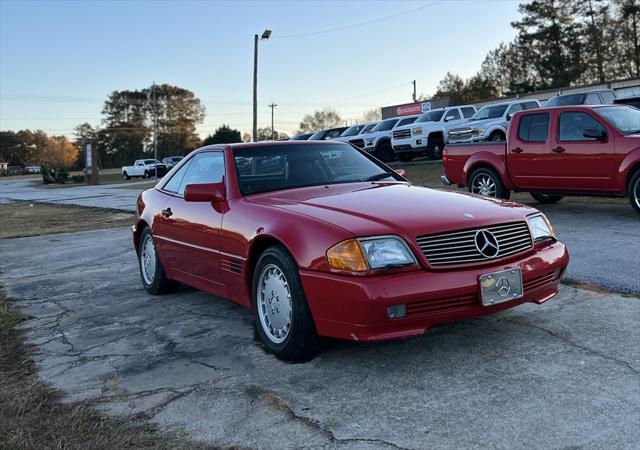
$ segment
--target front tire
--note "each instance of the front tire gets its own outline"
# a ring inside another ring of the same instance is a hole
[[[385,141],[380,143],[378,147],[377,152],[379,159],[384,162],[392,162],[395,158],[395,154],[391,145],[390,141]]]
[[[125,180],[129,180],[132,178],[127,174],[126,170],[123,174],[124,181]]]
[[[280,359],[292,361],[303,361],[312,358],[317,350],[319,341],[315,325],[301,283],[297,266],[286,250],[280,246],[275,246],[266,250],[259,258],[253,276],[252,304],[255,322],[258,336],[268,351],[274,354]]]
[[[542,204],[551,204],[556,203],[561,200],[564,196],[562,195],[557,195],[549,194],[534,192],[530,192],[530,195],[538,202]]]
[[[469,178],[468,188],[469,192],[490,197],[505,199],[510,198],[510,192],[504,185],[500,177],[495,170],[487,167],[484,167],[474,170]]]
[[[493,131],[489,137],[489,141],[496,142],[502,142],[506,141],[506,137],[504,133],[499,131]]]
[[[145,171],[143,177],[145,179],[150,178],[150,173],[147,171]]]
[[[140,273],[143,286],[151,295],[159,295],[173,291],[178,287],[179,283],[173,280],[168,279],[163,268],[156,250],[154,239],[150,229],[146,227],[142,233],[140,239],[138,255]]]
[[[638,169],[631,178],[628,187],[629,199],[632,206],[636,213],[640,214],[640,169]]]
[[[444,148],[444,140],[440,137],[435,137],[429,140],[428,149],[428,153],[429,159],[434,160],[438,160],[442,159],[442,156]]]

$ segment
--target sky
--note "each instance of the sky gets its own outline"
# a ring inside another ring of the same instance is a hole
[[[0,0],[0,130],[41,129],[50,134],[71,136],[75,125],[85,122],[99,126],[104,99],[114,90],[141,89],[155,82],[173,84],[193,91],[206,107],[206,119],[197,129],[202,138],[224,123],[248,133],[252,125],[253,36],[268,28],[274,31],[270,39],[259,43],[258,90],[258,127],[270,126],[271,114],[268,104],[275,101],[275,129],[292,134],[305,114],[328,107],[336,109],[346,121],[355,121],[369,109],[411,101],[412,80],[416,80],[418,94],[431,95],[448,70],[467,78],[475,74],[488,51],[516,36],[510,23],[518,18],[518,0],[334,1],[94,1],[24,1]]]

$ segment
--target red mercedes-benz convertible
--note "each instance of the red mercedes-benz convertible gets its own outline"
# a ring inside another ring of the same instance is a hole
[[[145,289],[154,295],[168,292],[182,282],[253,309],[258,334],[266,348],[281,358],[294,360],[312,357],[321,336],[363,341],[382,340],[423,334],[432,325],[492,313],[527,302],[542,303],[557,294],[557,288],[569,260],[565,246],[558,241],[546,217],[535,209],[511,202],[413,186],[405,178],[371,156],[345,143],[292,141],[211,146],[194,151],[170,171],[158,184],[138,198],[133,238],[139,258],[141,278]]]

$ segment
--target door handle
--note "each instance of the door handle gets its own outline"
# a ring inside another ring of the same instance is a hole
[[[172,208],[168,208],[163,210],[162,209],[161,214],[167,218],[170,217],[173,213],[171,209]]]
[[[512,154],[513,153],[522,153],[523,151],[523,149],[518,147],[511,149]]]
[[[554,152],[557,153],[561,153],[565,151],[565,148],[558,146],[560,147],[557,147],[551,150]]]

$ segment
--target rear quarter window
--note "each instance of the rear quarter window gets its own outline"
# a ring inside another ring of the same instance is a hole
[[[518,137],[521,141],[528,142],[544,142],[547,140],[549,128],[549,113],[541,113],[539,114],[531,114],[523,115],[521,118],[518,129]]]

